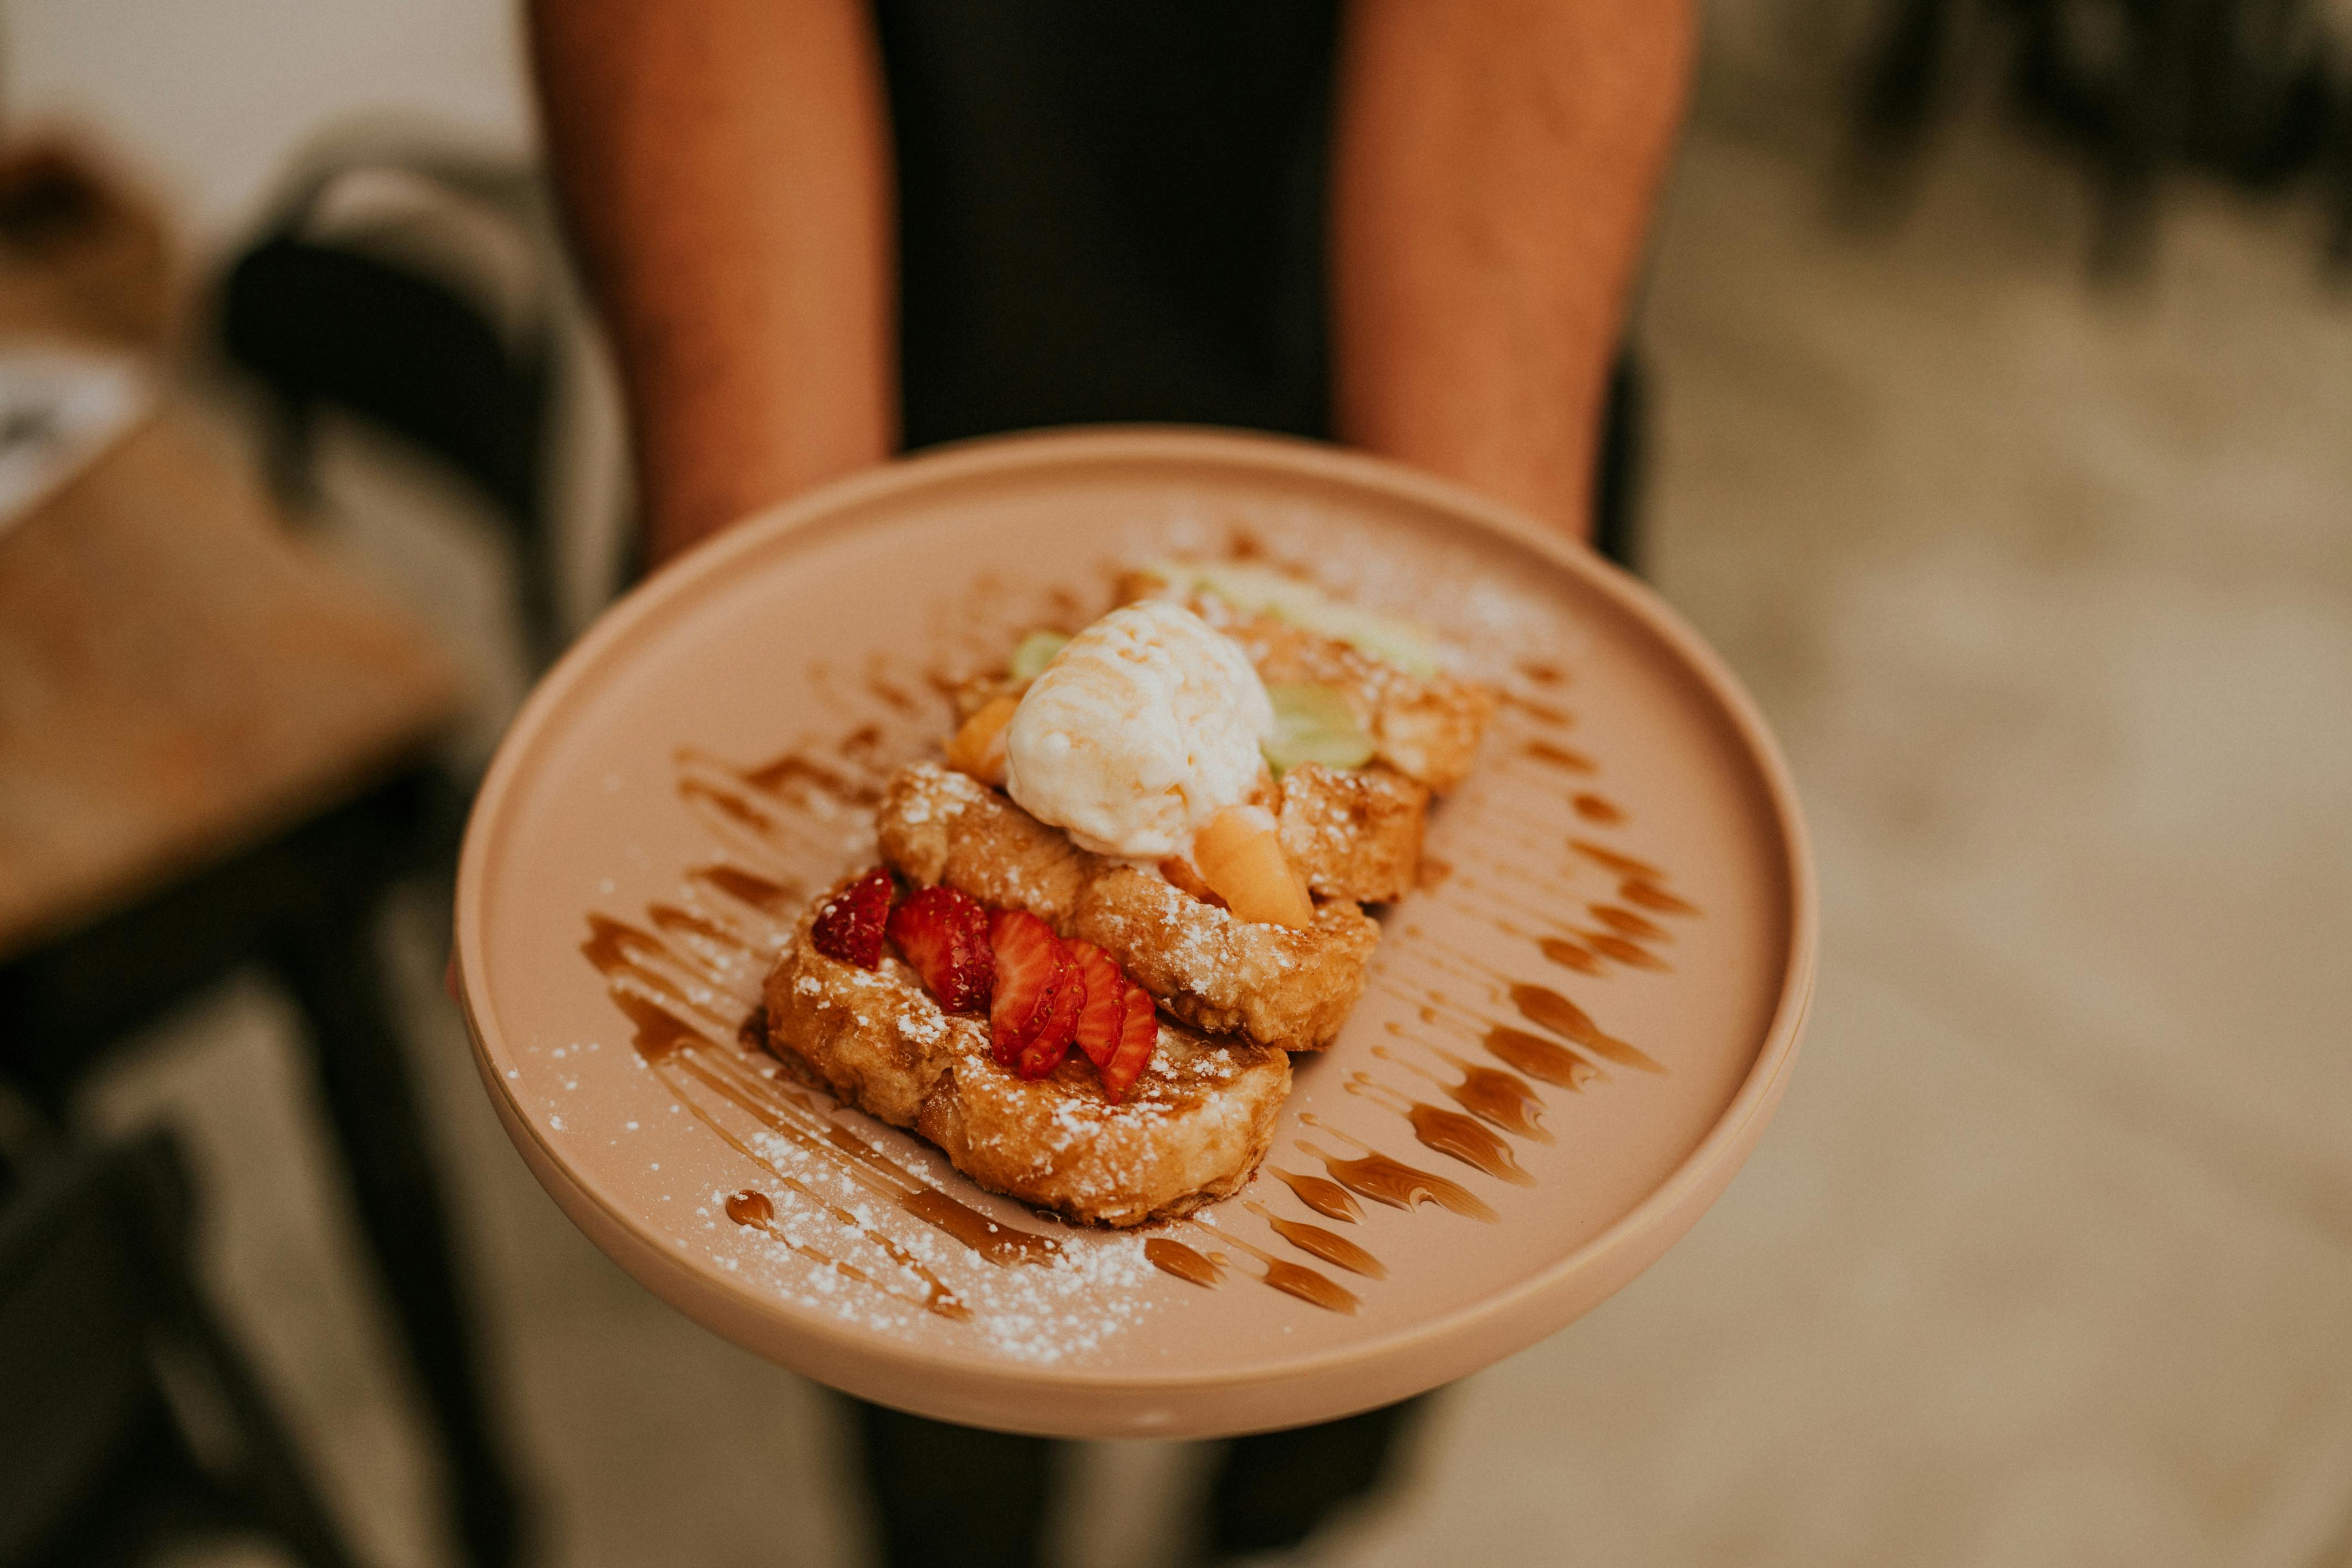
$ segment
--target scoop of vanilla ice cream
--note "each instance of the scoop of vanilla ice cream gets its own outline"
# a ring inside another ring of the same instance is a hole
[[[1150,860],[1189,853],[1196,832],[1216,810],[1248,798],[1263,768],[1259,744],[1274,733],[1275,717],[1268,696],[1247,658],[1234,642],[1179,605],[1150,600],[1113,611],[1076,636],[1031,684],[1005,731],[1007,791],[1033,816],[1065,828],[1076,844],[1098,853]]]

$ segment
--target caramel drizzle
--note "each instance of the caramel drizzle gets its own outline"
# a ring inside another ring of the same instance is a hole
[[[714,864],[688,872],[689,884],[707,889],[765,919],[768,927],[780,935],[785,931],[784,918],[807,892],[805,888],[795,882],[776,882],[730,865]]]
[[[1302,1139],[1296,1142],[1297,1149],[1322,1163],[1334,1180],[1349,1191],[1388,1205],[1409,1211],[1423,1202],[1433,1202],[1458,1215],[1491,1223],[1500,1218],[1493,1208],[1460,1184],[1445,1177],[1402,1163],[1307,1111],[1299,1120],[1363,1151],[1362,1156],[1350,1160],[1329,1152]]]
[[[1506,690],[1499,694],[1502,701],[1542,723],[1554,728],[1567,728],[1574,723],[1573,716],[1567,711],[1539,699]]]
[[[1587,1082],[1600,1075],[1598,1070],[1589,1062],[1549,1039],[1498,1024],[1488,1030],[1481,1043],[1489,1053],[1530,1078],[1580,1093]]]
[[[1668,879],[1665,872],[1651,864],[1582,837],[1570,837],[1568,846],[1601,867],[1627,879],[1661,887]],[[1677,901],[1679,911],[1693,914],[1699,912],[1696,908]]]
[[[791,1237],[776,1225],[773,1203],[764,1193],[749,1188],[730,1196],[723,1206],[730,1221],[761,1231],[793,1252],[830,1268],[844,1278],[869,1287],[887,1296],[955,1321],[969,1321],[971,1312],[952,1292],[917,1261],[897,1259],[924,1280],[927,1293],[919,1298],[896,1289],[861,1269]],[[855,1222],[855,1216],[821,1198],[815,1199],[835,1218],[852,1226],[869,1240],[880,1240]],[[815,1197],[805,1186],[798,1187],[804,1195]]]
[[[1529,870],[1524,864],[1475,860],[1466,863],[1481,874],[1476,878],[1456,873],[1449,890],[1433,899],[1432,903],[1482,921],[1491,919],[1496,907],[1543,925],[1559,926],[1553,903],[1531,903],[1515,895],[1507,885],[1513,885],[1536,894],[1556,899],[1560,879]],[[1474,891],[1479,895],[1475,900],[1463,895]]]
[[[1449,1030],[1461,1038],[1478,1045],[1518,1073],[1579,1093],[1592,1080],[1608,1081],[1610,1075],[1596,1064],[1552,1040],[1484,1019],[1455,1007],[1440,994],[1431,992],[1419,1008],[1423,1024]],[[1392,1022],[1389,1026],[1391,1032],[1444,1056],[1444,1048]],[[1444,1006],[1460,1016],[1445,1016],[1432,1003]]]
[[[1525,1170],[1500,1138],[1468,1116],[1420,1101],[1360,1070],[1348,1079],[1344,1088],[1403,1116],[1423,1145],[1467,1164],[1490,1176],[1517,1185],[1533,1187],[1536,1179]]]
[[[1621,807],[1596,793],[1586,791],[1571,795],[1570,805],[1579,816],[1601,826],[1615,826],[1625,822],[1625,813]]]
[[[841,768],[793,753],[744,770],[691,747],[677,752],[678,794],[700,821],[736,854],[760,867],[797,880],[823,871],[841,858],[847,829],[870,828],[871,810],[880,798],[882,777],[871,764],[854,763]]]
[[[1262,1167],[1285,1183],[1306,1206],[1328,1218],[1352,1224],[1361,1218],[1362,1211],[1352,1196],[1335,1182],[1308,1173],[1296,1173],[1272,1165]]]
[[[1265,1221],[1274,1233],[1307,1253],[1335,1266],[1369,1278],[1385,1280],[1388,1270],[1370,1253],[1349,1239],[1323,1227],[1278,1216],[1253,1199],[1244,1199],[1244,1208]]]
[[[1558,992],[1548,987],[1509,979],[1505,973],[1476,959],[1451,962],[1433,951],[1420,955],[1433,967],[1484,986],[1495,1000],[1507,999],[1524,1018],[1564,1038],[1580,1051],[1605,1061],[1662,1075],[1668,1069],[1637,1047],[1601,1029],[1591,1016]],[[1434,991],[1416,994],[1378,976],[1371,982],[1398,998],[1419,1004],[1424,997],[1475,1024],[1489,1024]],[[1433,938],[1426,941],[1433,950],[1453,951]],[[1408,928],[1407,936],[1419,936],[1418,928]]]
[[[1601,921],[1619,930],[1593,930],[1564,924],[1547,915],[1535,916],[1551,928],[1550,933],[1531,938],[1546,960],[1590,977],[1602,977],[1609,973],[1600,960],[1604,956],[1630,967],[1664,971],[1671,967],[1661,958],[1620,933],[1627,919],[1641,921],[1641,917],[1612,906],[1593,906],[1595,910],[1609,908],[1613,918]],[[1514,976],[1462,949],[1413,927],[1405,933],[1457,961],[1455,965],[1445,965],[1459,973],[1459,964],[1467,964],[1490,980],[1508,984]],[[1526,935],[1498,920],[1496,926],[1510,934]],[[1649,926],[1664,937],[1662,928]],[[1528,913],[1523,906],[1517,912]]]
[[[1448,1083],[1437,1074],[1381,1045],[1372,1047],[1373,1055],[1402,1067],[1433,1083],[1471,1113],[1494,1125],[1536,1142],[1551,1143],[1555,1136],[1539,1123],[1544,1103],[1526,1081],[1512,1073],[1475,1064],[1441,1047],[1425,1043],[1422,1046],[1465,1074],[1461,1083]],[[1402,1025],[1388,1024],[1389,1032],[1405,1038]]]
[[[1696,917],[1701,910],[1652,880],[1641,878],[1630,878],[1620,884],[1620,896],[1628,901],[1662,913]]]
[[[1478,1045],[1521,1074],[1580,1094],[1590,1081],[1607,1080],[1607,1075],[1588,1061],[1549,1039],[1497,1025],[1482,1037],[1467,1031],[1457,1031],[1460,1037]],[[1458,1065],[1465,1060],[1441,1045],[1392,1022],[1388,1031]],[[1516,1048],[1522,1042],[1528,1048]]]
[[[1392,996],[1426,1006],[1431,1016],[1423,1021],[1470,1043],[1486,1044],[1490,1032],[1500,1026],[1496,1021],[1455,1002],[1443,993],[1433,990],[1418,993],[1378,980],[1373,983]],[[1551,1048],[1581,1062],[1590,1076],[1608,1082],[1612,1076],[1599,1063],[1606,1058],[1580,1046],[1572,1051],[1556,1046]],[[1507,1064],[1535,1077],[1545,1077],[1507,1058]]]
[[[1661,971],[1671,968],[1663,959],[1615,932],[1570,927],[1569,936],[1554,935],[1535,939],[1538,949],[1549,962],[1590,977],[1604,977],[1609,972],[1600,960],[1603,956],[1630,967]],[[1498,998],[1517,977],[1482,958],[1412,927],[1405,934],[1425,942],[1430,949],[1454,961],[1449,963],[1423,954],[1431,963],[1462,978],[1475,979],[1487,985],[1490,993]]]
[[[1557,853],[1556,824],[1523,817],[1502,805],[1485,807],[1482,816],[1482,847],[1508,858],[1501,862],[1486,862],[1489,869],[1516,863],[1522,868],[1528,886],[1539,889],[1555,889],[1559,881],[1573,875],[1573,861],[1561,868],[1549,865],[1549,858]]]
[[[1482,957],[1444,941],[1416,924],[1407,926],[1404,934],[1423,945],[1417,956],[1435,969],[1485,986],[1491,994],[1499,994],[1499,988],[1516,978]]]
[[[1330,1311],[1353,1315],[1360,1305],[1359,1299],[1325,1275],[1276,1257],[1218,1228],[1187,1217],[1177,1222],[1237,1247],[1261,1261],[1265,1272],[1254,1276],[1259,1282]],[[1205,1253],[1165,1236],[1148,1237],[1144,1255],[1156,1269],[1204,1289],[1215,1289],[1223,1283],[1223,1270],[1232,1264],[1227,1254],[1213,1250]],[[1346,1247],[1344,1240],[1311,1226],[1299,1226]]]
[[[1666,929],[1633,911],[1621,907],[1600,903],[1588,904],[1589,913],[1624,937],[1644,942],[1665,942],[1672,941],[1672,933]]]
[[[1524,1018],[1611,1062],[1662,1076],[1668,1069],[1634,1046],[1602,1032],[1589,1016],[1560,994],[1542,986],[1522,983],[1511,985],[1507,994]]]
[[[1598,771],[1592,759],[1581,752],[1544,739],[1538,738],[1526,741],[1521,749],[1522,755],[1553,768],[1579,774],[1591,774]]]
[[[1652,972],[1668,972],[1672,965],[1644,944],[1672,940],[1665,928],[1623,906],[1633,905],[1660,913],[1696,915],[1698,909],[1665,887],[1665,872],[1647,862],[1580,837],[1564,841],[1571,853],[1619,878],[1619,905],[1588,904],[1601,929],[1584,929],[1559,921],[1552,907],[1517,898],[1495,882],[1529,888],[1540,897],[1556,893],[1559,879],[1571,874],[1567,868],[1548,878],[1527,865],[1510,859],[1479,861],[1480,879],[1460,879],[1454,895],[1436,900],[1459,913],[1491,921],[1507,933],[1528,937],[1549,962],[1589,977],[1605,977],[1609,963]],[[1584,775],[1599,771],[1591,758],[1542,734],[1521,737],[1518,753],[1549,768]],[[1576,815],[1601,826],[1618,826],[1626,819],[1622,808],[1587,788],[1570,795],[1569,804]],[[1560,727],[1570,716],[1507,694],[1511,705]],[[1497,816],[1540,838],[1549,825],[1516,815],[1489,811],[1489,820]],[[1493,916],[1498,906],[1539,927],[1533,934],[1517,931]],[[1509,983],[1475,956],[1432,941],[1434,944]],[[1475,901],[1460,896],[1474,889],[1481,895]],[[1521,846],[1535,851],[1537,845],[1522,839]]]
[[[1565,938],[1554,936],[1540,939],[1537,944],[1543,956],[1551,963],[1587,976],[1600,977],[1607,973],[1599,957],[1592,950]]]
[[[1628,966],[1655,971],[1666,971],[1672,968],[1665,961],[1633,942],[1609,932],[1580,930],[1577,934],[1591,950]]]
[[[1360,1299],[1322,1273],[1279,1258],[1243,1239],[1197,1219],[1187,1218],[1178,1222],[1233,1246],[1258,1259],[1265,1271],[1257,1277],[1261,1283],[1329,1311],[1352,1315],[1360,1310]]]
[[[1220,1255],[1206,1255],[1164,1236],[1147,1238],[1145,1245],[1146,1258],[1157,1269],[1190,1283],[1207,1289],[1215,1289],[1222,1281],[1222,1263]]]

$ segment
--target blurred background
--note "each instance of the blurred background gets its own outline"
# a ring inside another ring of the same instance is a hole
[[[1780,731],[1811,816],[1824,891],[1824,958],[1808,1046],[1777,1125],[1724,1200],[1660,1265],[1583,1321],[1446,1394],[1394,1486],[1301,1555],[1313,1563],[2352,1564],[2352,12],[2339,0],[1717,0],[1633,338],[1646,370],[1636,493],[1646,574],[1723,650]],[[62,363],[8,356],[0,387],[0,1146],[13,1173],[0,1240],[0,1497],[132,1463],[75,1530],[130,1541],[154,1521],[261,1519],[297,1549],[404,1568],[501,1558],[518,1487],[535,1561],[571,1566],[866,1562],[831,1396],[711,1337],[643,1292],[556,1214],[497,1128],[441,985],[451,858],[469,784],[535,670],[609,595],[624,567],[629,495],[613,384],[553,248],[514,16],[501,0],[11,0],[0,8],[0,328],[76,344]],[[1060,1560],[1134,1568],[1176,1563],[1193,1454],[1171,1444],[1082,1449]],[[233,1535],[172,1537],[174,1563],[284,1562],[283,1549]]]

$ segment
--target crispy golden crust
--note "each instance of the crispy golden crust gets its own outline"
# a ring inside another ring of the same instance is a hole
[[[1374,903],[1396,901],[1414,887],[1430,794],[1425,786],[1381,763],[1343,771],[1307,762],[1286,770],[1281,783],[1277,818],[1281,846],[1291,865],[1307,878],[1311,890],[1318,896]]]
[[[1071,922],[1073,934],[1099,945],[1173,1014],[1209,1033],[1240,1032],[1255,1041],[1295,1051],[1322,1050],[1336,1037],[1362,993],[1380,929],[1353,904],[1343,900],[1318,905],[1314,926],[1304,930],[1241,921],[1228,911],[1202,903],[1156,875],[1115,863],[1086,885]]]
[[[1374,740],[1376,759],[1442,795],[1466,778],[1481,738],[1497,703],[1495,692],[1483,684],[1444,673],[1423,679],[1317,632],[1274,617],[1243,613],[1213,595],[1186,592],[1152,573],[1139,571],[1122,576],[1116,595],[1122,605],[1157,596],[1181,603],[1238,641],[1265,683],[1301,682],[1325,685],[1340,692]]]
[[[983,1021],[946,1015],[895,957],[872,973],[827,958],[806,941],[819,900],[813,902],[768,976],[765,990],[772,1049],[851,1104],[929,1139],[977,1184],[1084,1223],[1124,1226],[1180,1215],[1238,1190],[1263,1158],[1291,1080],[1286,1055],[1268,1047],[1208,1039],[1164,1020],[1151,1063],[1118,1106],[1105,1100],[1094,1068],[1076,1054],[1047,1079],[1024,1081],[992,1060]]]
[[[887,784],[875,824],[884,860],[919,884],[953,886],[992,908],[1027,909],[1066,936],[1082,889],[1106,862],[1072,844],[1064,833],[1034,819],[1002,794],[961,773],[925,762],[903,767]]]
[[[889,784],[876,820],[884,859],[919,884],[945,882],[993,907],[1028,909],[1065,935],[1094,942],[1178,1017],[1212,1034],[1240,1030],[1255,1042],[1290,1050],[1320,1050],[1335,1037],[1361,993],[1379,928],[1350,901],[1323,903],[1307,931],[1245,921],[1182,892],[1154,874],[1076,848],[1060,831],[1035,820],[1005,797],[960,773],[919,763],[901,770]]]

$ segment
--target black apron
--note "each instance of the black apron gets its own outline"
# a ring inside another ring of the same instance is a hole
[[[905,437],[908,447],[1038,426],[1108,421],[1200,421],[1318,437],[1328,432],[1324,218],[1337,8],[1300,0],[881,0],[877,9],[894,128],[899,205]]]

